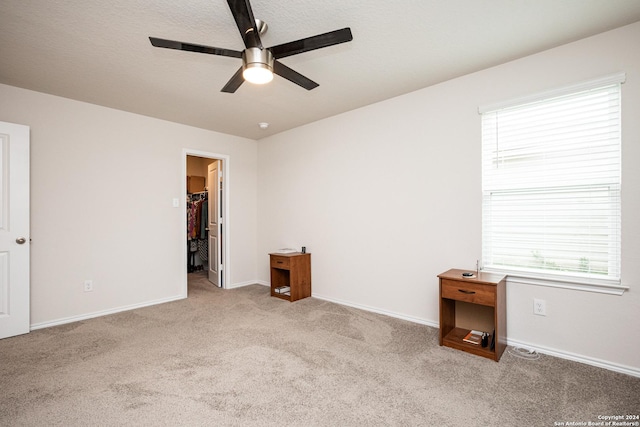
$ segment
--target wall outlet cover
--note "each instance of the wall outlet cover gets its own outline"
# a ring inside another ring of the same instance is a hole
[[[534,298],[533,307],[533,313],[536,315],[546,316],[546,301],[541,299],[538,299]]]

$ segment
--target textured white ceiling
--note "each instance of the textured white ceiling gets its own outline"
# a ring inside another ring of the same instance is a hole
[[[402,94],[640,20],[640,1],[636,0],[292,0],[251,0],[254,16],[267,22],[270,30],[262,39],[266,47],[350,26],[354,41],[282,59],[283,63],[319,83],[319,87],[309,92],[277,76],[270,85],[260,86],[244,83],[234,95],[219,92],[241,64],[240,59],[155,48],[148,43],[151,36],[238,50],[244,47],[226,0],[61,0],[3,0],[0,4],[0,83],[16,86],[230,134],[256,139]],[[270,122],[268,130],[259,129],[258,122]]]

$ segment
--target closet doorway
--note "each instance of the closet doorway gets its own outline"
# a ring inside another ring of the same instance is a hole
[[[185,248],[186,257],[185,294],[188,286],[188,274],[200,272],[206,275],[211,285],[227,289],[229,281],[228,267],[229,263],[227,248],[229,244],[228,226],[229,198],[228,186],[229,160],[228,156],[186,149],[183,152],[183,162],[186,181],[184,201],[186,199],[185,214],[186,229]]]

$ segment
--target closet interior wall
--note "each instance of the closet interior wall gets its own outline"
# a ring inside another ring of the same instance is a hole
[[[191,273],[196,271],[207,270],[208,266],[208,244],[205,230],[207,219],[207,210],[208,194],[207,189],[209,188],[207,168],[209,164],[216,161],[212,159],[193,156],[187,156],[187,175],[186,179],[187,185],[187,198],[186,202],[187,216],[187,258],[188,272]],[[193,177],[204,180],[204,188],[199,191],[194,191],[190,189],[189,182]]]

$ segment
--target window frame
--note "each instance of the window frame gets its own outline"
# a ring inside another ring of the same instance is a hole
[[[571,289],[618,295],[622,295],[629,288],[621,284],[620,279],[613,279],[609,277],[598,278],[575,276],[571,273],[555,275],[542,271],[538,272],[522,269],[497,266],[488,266],[483,270],[493,272],[508,274],[508,282],[523,284]],[[498,110],[510,108],[589,90],[596,89],[616,84],[621,85],[626,81],[626,73],[617,73],[611,75],[526,96],[495,103],[483,105],[478,108],[481,124],[483,114]],[[616,221],[621,222],[622,208],[620,200],[620,213]],[[484,230],[484,190],[483,193],[483,217],[482,226]],[[484,174],[484,151],[481,169]],[[484,231],[481,238],[484,252]],[[622,257],[620,253],[620,271],[622,268]],[[621,225],[618,238],[622,239]],[[622,104],[622,94],[620,89],[620,101]],[[622,140],[622,131],[620,126],[620,137]],[[620,151],[622,151],[622,141],[620,141]],[[619,186],[621,186],[620,177]]]

